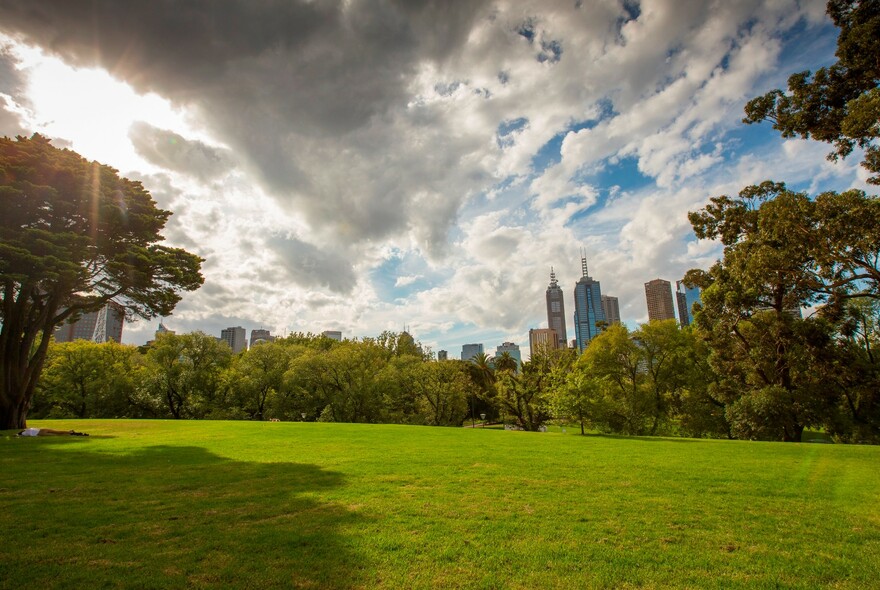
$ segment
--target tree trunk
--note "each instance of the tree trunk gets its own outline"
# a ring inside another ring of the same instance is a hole
[[[30,402],[23,397],[17,400],[12,400],[10,404],[5,404],[0,405],[0,430],[21,430],[26,428],[26,421],[27,413],[30,407]]]

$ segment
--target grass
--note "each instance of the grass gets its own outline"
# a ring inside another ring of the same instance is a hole
[[[303,423],[128,421],[42,421],[32,425],[86,430],[91,438],[18,438],[0,435],[0,523],[6,540],[0,545],[0,588],[179,588],[184,587],[305,588],[871,588],[880,581],[880,447],[586,436],[556,432],[541,434],[495,430]]]

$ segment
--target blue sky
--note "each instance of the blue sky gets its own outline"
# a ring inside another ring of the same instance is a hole
[[[620,297],[622,318],[632,326],[647,319],[643,284],[652,278],[679,279],[689,268],[709,266],[718,254],[717,244],[696,242],[685,216],[713,197],[771,177],[806,191],[868,187],[855,159],[831,164],[825,158],[829,146],[781,138],[768,125],[744,126],[740,121],[746,100],[785,83],[789,74],[833,62],[836,34],[818,0],[720,2],[659,0],[425,2],[417,6],[378,1],[264,3],[228,1],[208,12],[195,1],[184,12],[105,1],[20,0],[0,6],[0,132],[6,135],[40,133],[142,181],[160,205],[175,212],[165,231],[168,241],[205,257],[205,286],[184,299],[166,323],[171,329],[218,334],[223,327],[268,328],[275,334],[333,329],[355,338],[407,327],[422,342],[457,357],[464,343],[482,342],[490,353],[505,340],[527,347],[528,328],[545,327],[544,295],[552,265],[565,291],[569,330],[581,248],[604,293]],[[140,344],[153,336],[156,321],[127,324],[123,340]]]

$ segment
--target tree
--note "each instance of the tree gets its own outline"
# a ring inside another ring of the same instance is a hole
[[[242,402],[242,409],[251,419],[262,420],[266,417],[265,413],[267,404],[273,402],[270,398],[283,388],[285,374],[289,367],[290,357],[286,346],[280,343],[270,342],[253,346],[234,359],[231,371],[231,385]]]
[[[202,284],[201,259],[181,249],[169,248],[158,243],[170,212],[159,209],[141,184],[119,177],[115,169],[86,160],[71,150],[54,148],[47,139],[35,134],[32,138],[0,139],[0,272],[1,287],[0,316],[0,429],[24,428],[35,387],[45,361],[51,335],[56,326],[83,313],[98,310],[111,300],[124,305],[128,314],[147,318],[170,314],[183,291],[195,290]]]
[[[644,386],[646,369],[643,351],[626,326],[616,323],[590,341],[589,345],[576,363],[569,380],[569,386],[585,388],[581,395],[586,395],[589,405],[590,421],[599,428],[613,432],[637,435],[642,435],[648,432],[656,414],[655,400],[650,390]]]
[[[533,351],[531,359],[523,364],[520,373],[507,370],[498,372],[497,385],[497,399],[503,413],[514,418],[518,426],[525,430],[535,431],[552,417],[551,406],[551,393],[553,389],[553,370],[563,357],[552,353]]]
[[[188,334],[160,334],[147,352],[144,379],[142,386],[161,406],[165,406],[172,418],[204,418],[214,410],[226,408],[226,401],[219,398],[221,393],[221,375],[231,362],[232,352],[228,345],[211,336],[198,332]]]
[[[857,147],[865,149],[863,166],[873,174],[867,182],[880,185],[880,146],[875,142],[880,135],[880,90],[880,61],[877,57],[877,48],[880,44],[880,4],[874,0],[829,0],[826,10],[836,26],[840,27],[836,55],[839,61],[828,67],[819,68],[813,75],[809,70],[794,74],[788,79],[788,94],[778,88],[751,100],[745,107],[744,123],[772,122],[774,128],[782,132],[783,137],[811,138],[833,144],[834,150],[828,158],[834,160],[848,156]]]
[[[741,190],[738,198],[714,197],[704,210],[688,214],[696,235],[702,239],[719,239],[724,246],[723,257],[708,272],[690,271],[685,281],[702,287],[702,309],[695,315],[695,323],[711,349],[710,361],[723,382],[718,393],[725,399],[727,416],[736,435],[745,438],[763,438],[800,441],[804,428],[811,424],[821,424],[827,415],[828,405],[814,361],[817,346],[829,339],[822,322],[801,320],[801,308],[828,301],[827,286],[822,280],[816,253],[822,229],[816,218],[816,205],[805,194],[789,191],[781,183],[767,182]]]
[[[49,348],[46,364],[38,383],[32,414],[39,416],[89,418],[112,418],[139,415],[138,410],[131,404],[138,354],[136,348],[122,345],[112,341],[100,344],[83,340],[67,343],[53,343]]]

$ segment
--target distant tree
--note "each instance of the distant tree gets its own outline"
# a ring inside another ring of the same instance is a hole
[[[466,366],[460,361],[438,362],[423,362],[416,365],[413,384],[412,385],[420,414],[424,419],[424,424],[440,426],[460,426],[468,413],[467,397],[470,391],[471,385]]]
[[[494,358],[495,371],[518,372],[518,363],[516,358],[512,356],[509,351],[505,351]]]
[[[267,404],[273,405],[273,398],[283,387],[285,374],[289,368],[290,358],[288,347],[280,343],[269,342],[256,345],[234,358],[230,371],[229,380],[234,396],[241,402],[241,407],[249,418],[256,420],[265,420]]]
[[[318,416],[321,420],[337,422],[357,422],[378,423],[385,420],[384,394],[387,385],[386,380],[387,350],[371,341],[363,342],[344,341],[325,351],[304,355],[294,361],[285,377],[286,387],[299,394],[303,401],[314,405],[309,414]]]
[[[514,419],[518,426],[525,430],[535,431],[552,418],[553,369],[560,359],[556,354],[533,351],[530,360],[523,363],[519,374],[509,371],[500,372],[497,383],[497,399],[502,413]]]
[[[209,416],[213,410],[223,410],[227,404],[222,398],[221,377],[231,361],[232,351],[226,344],[211,336],[198,332],[188,334],[160,334],[147,352],[142,389],[152,397],[160,407],[164,406],[172,418],[203,418]]]
[[[125,305],[127,313],[147,318],[170,314],[183,291],[194,290],[202,284],[199,258],[185,251],[160,245],[161,231],[171,213],[158,208],[140,183],[121,178],[113,168],[85,160],[73,151],[54,148],[46,138],[35,134],[32,138],[0,139],[0,295],[0,429],[25,428],[27,415],[55,326],[84,313],[97,310],[111,300]]]
[[[788,81],[788,93],[776,89],[752,100],[746,105],[744,123],[768,121],[786,137],[810,138],[833,144],[835,149],[828,157],[833,160],[848,156],[857,147],[864,149],[863,166],[873,174],[867,182],[880,185],[880,147],[876,144],[880,133],[880,62],[877,58],[877,48],[880,44],[880,4],[875,0],[829,0],[826,10],[840,31],[837,43],[837,62],[828,67],[819,68],[815,73],[805,71],[792,75]]]
[[[141,413],[131,404],[139,356],[136,348],[111,342],[99,344],[83,340],[68,343],[53,343],[49,349],[46,364],[37,387],[38,394],[34,399],[33,415],[45,417],[108,418],[137,416]]]

